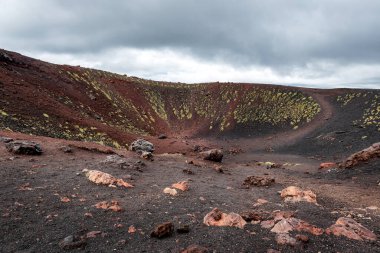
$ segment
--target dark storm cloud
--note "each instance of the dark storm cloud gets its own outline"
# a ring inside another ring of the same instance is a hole
[[[183,51],[203,60],[224,62],[235,66],[256,65],[265,66],[282,73],[323,61],[341,65],[356,64],[380,64],[380,1],[374,0],[287,0],[250,0],[229,1],[223,0],[131,0],[127,1],[75,0],[39,0],[35,1],[23,0],[0,0],[0,47],[16,50],[79,54],[88,53],[95,53],[111,49],[125,47],[143,49],[169,49]]]

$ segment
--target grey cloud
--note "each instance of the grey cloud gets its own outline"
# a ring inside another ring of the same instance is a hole
[[[380,19],[377,15],[380,11],[380,0],[309,0],[305,1],[297,0],[241,0],[237,1],[217,0],[145,0],[114,1],[91,0],[39,0],[35,1],[21,0],[0,0],[2,7],[0,11],[0,47],[18,51],[46,51],[54,53],[66,53],[77,54],[90,53],[94,54],[114,48],[125,47],[143,49],[154,49],[167,48],[187,52],[200,59],[223,62],[240,67],[251,65],[267,66],[280,73],[288,72],[298,68],[306,68],[315,62],[327,61],[342,65],[355,64],[380,64]]]

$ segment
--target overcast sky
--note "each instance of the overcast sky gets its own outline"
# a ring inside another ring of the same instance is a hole
[[[380,0],[372,0],[223,0],[0,0],[0,47],[54,63],[62,63],[90,67],[157,80],[188,82],[188,83],[214,81],[254,82],[297,85],[328,88],[339,87],[353,87],[380,88]]]

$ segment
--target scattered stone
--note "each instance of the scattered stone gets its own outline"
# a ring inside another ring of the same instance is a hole
[[[256,203],[253,204],[254,207],[257,207],[262,205],[268,203],[268,201],[264,199],[257,199]]]
[[[272,229],[271,228],[271,232],[279,234],[289,233],[287,232],[293,231],[293,226],[289,223],[287,219],[283,219],[276,223]]]
[[[256,221],[260,221],[262,220],[262,216],[261,213],[250,211],[247,211],[240,213],[240,216],[247,222]]]
[[[86,234],[86,238],[96,238],[97,236],[102,234],[102,232],[100,231],[91,231]]]
[[[93,215],[90,213],[88,212],[83,215],[87,218],[93,218]]]
[[[42,154],[42,150],[39,144],[35,143],[36,142],[22,141],[11,141],[7,143],[6,144],[6,149],[10,152],[14,153],[15,154],[36,155],[40,155]]]
[[[231,148],[228,150],[228,153],[232,155],[236,155],[240,153],[243,153],[243,150],[240,148],[233,148],[235,147]]]
[[[262,221],[260,224],[262,228],[269,229],[270,229],[275,225],[275,221],[273,220],[265,220],[267,221]]]
[[[343,162],[338,166],[341,168],[351,168],[360,163],[363,162],[367,161],[373,158],[380,157],[380,142],[373,144],[369,147],[351,155]]]
[[[213,168],[216,172],[220,173],[224,173],[223,167],[221,166],[214,166]]]
[[[190,174],[188,175],[192,175],[195,173],[190,169],[183,169],[183,173]]]
[[[304,191],[300,188],[295,186],[289,186],[281,191],[281,196],[284,200],[286,202],[290,202],[292,203],[304,201],[304,202],[308,202],[312,203],[317,204],[316,198],[316,194],[314,193],[310,190]]]
[[[253,176],[249,176],[244,180],[243,185],[244,188],[248,188],[251,186],[255,186],[259,187],[264,186],[268,186],[272,185],[275,181],[275,179],[273,178],[263,177]]]
[[[187,224],[180,224],[176,230],[177,232],[181,234],[185,233],[189,233],[190,231],[190,226]]]
[[[110,210],[116,212],[120,212],[124,210],[120,205],[118,201],[114,200],[110,201],[103,201],[96,204],[95,207],[99,209]]]
[[[72,153],[73,151],[71,147],[69,146],[62,146],[58,149],[65,153]]]
[[[107,173],[95,170],[83,170],[86,172],[86,176],[90,181],[95,183],[96,184],[101,185],[116,186],[128,188],[133,188],[134,186],[128,183],[121,179],[116,178],[111,175]]]
[[[158,137],[158,139],[167,139],[167,135],[163,134],[160,134]]]
[[[196,152],[201,152],[205,150],[205,147],[199,145],[195,145],[193,148],[193,151]]]
[[[172,189],[172,188],[167,187],[162,191],[166,194],[169,194],[173,196],[176,196],[178,193],[176,189]]]
[[[290,234],[277,234],[275,238],[277,243],[277,244],[281,245],[285,245],[296,246],[297,244],[297,240],[289,235]]]
[[[151,152],[143,151],[142,151],[140,155],[141,158],[144,159],[152,161],[153,159],[153,154]]]
[[[302,220],[291,217],[292,218],[288,218],[287,220],[292,227],[297,231],[307,232],[311,234],[316,235],[318,236],[323,234],[325,229],[319,228],[306,222]]]
[[[309,242],[309,237],[305,235],[297,234],[296,237],[297,240],[302,242],[305,243]]]
[[[82,248],[83,249],[86,245],[87,243],[85,239],[77,236],[70,235],[63,239],[59,244],[60,248],[61,248],[64,250],[70,250],[78,248]]]
[[[132,225],[130,227],[129,225],[128,232],[128,233],[132,234],[136,232],[136,228]]]
[[[125,159],[124,159],[120,156],[116,154],[114,155],[110,155],[106,156],[106,159],[102,162],[107,163],[117,163],[126,162]]]
[[[205,151],[200,153],[202,158],[205,160],[207,160],[217,162],[221,162],[223,158],[223,154],[222,150],[218,149],[210,149],[212,150]]]
[[[319,167],[319,169],[327,169],[336,168],[337,166],[337,164],[332,162],[324,162],[326,163],[321,163]]]
[[[272,163],[269,165],[267,165],[267,169],[284,169],[284,168],[283,164],[277,163]]]
[[[0,137],[0,142],[7,143],[11,142],[14,140],[12,138],[4,137]]]
[[[131,143],[130,148],[131,151],[140,152],[144,151],[153,153],[154,151],[154,145],[150,142],[147,141],[143,139],[139,139]]]
[[[230,226],[237,227],[243,229],[246,224],[246,221],[238,214],[232,212],[228,214],[224,213],[221,212],[218,208],[214,208],[212,211],[207,214],[204,218],[203,223],[208,226]]]
[[[170,222],[165,222],[165,223],[158,225],[151,233],[151,237],[162,238],[170,236],[173,232],[174,231],[174,227],[172,223]]]
[[[62,197],[61,196],[60,201],[66,203],[71,201],[70,198],[66,197]]]
[[[274,211],[272,214],[272,216],[275,222],[276,222],[283,219],[287,219],[293,217],[294,217],[295,213],[296,212],[290,211]]]
[[[180,181],[180,182],[173,184],[172,185],[173,188],[183,191],[188,191],[189,189],[189,185],[187,181]]]
[[[351,218],[344,217],[340,217],[336,222],[336,223],[327,229],[326,230],[326,234],[333,234],[336,236],[344,236],[350,239],[359,240],[361,241],[364,240],[374,241],[378,239],[377,238],[375,234]]]
[[[272,249],[268,249],[267,252],[268,253],[281,253],[281,251],[276,250]]]
[[[187,248],[180,251],[180,253],[207,253],[209,252],[208,249],[198,245],[193,244],[193,245],[188,246]]]

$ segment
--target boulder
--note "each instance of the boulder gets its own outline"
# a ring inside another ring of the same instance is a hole
[[[338,166],[341,168],[351,168],[362,162],[364,162],[376,157],[380,157],[380,142],[373,144],[369,147],[351,155],[343,162]]]
[[[243,229],[246,224],[246,221],[238,214],[232,212],[228,214],[224,213],[221,212],[218,208],[214,208],[212,211],[207,214],[204,218],[203,223],[208,226],[226,226],[237,227]]]
[[[300,188],[295,186],[289,186],[281,191],[281,196],[284,200],[286,202],[291,202],[293,203],[298,202],[302,202],[302,201],[306,202],[315,203],[316,205],[316,194],[314,193],[310,190],[304,191]]]
[[[131,143],[130,148],[131,151],[136,151],[134,152],[142,153],[143,151],[148,152],[154,152],[154,145],[150,142],[147,141],[143,139],[139,139]]]
[[[223,158],[223,151],[219,149],[210,149],[212,150],[205,151],[200,153],[202,158],[205,160],[207,160],[217,162],[221,162]]]
[[[127,188],[131,188],[134,186],[126,182],[122,179],[115,178],[115,177],[107,173],[96,170],[84,170],[85,174],[89,181],[99,185],[107,185],[112,187],[113,186],[118,186]]]
[[[39,144],[35,143],[36,142],[25,141],[19,140],[21,141],[11,141],[7,143],[6,144],[6,149],[10,152],[14,153],[15,154],[36,155],[40,155],[42,154],[42,150]]]
[[[336,223],[327,229],[326,230],[326,234],[332,234],[336,236],[344,236],[350,239],[363,241],[362,240],[376,241],[377,240],[377,236],[372,232],[351,218],[345,217],[340,217],[336,222]]]

